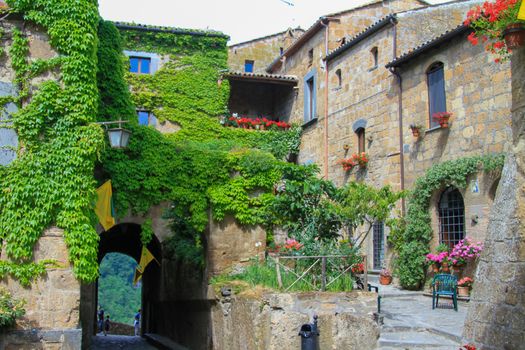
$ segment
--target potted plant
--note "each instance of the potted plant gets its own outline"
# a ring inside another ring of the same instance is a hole
[[[452,115],[452,113],[450,112],[436,112],[438,113],[434,113],[432,117],[439,123],[441,128],[448,128],[449,120]]]
[[[381,285],[389,285],[392,281],[392,274],[390,270],[385,268],[382,268],[379,275],[379,281]]]
[[[342,159],[337,162],[342,165],[344,171],[350,171],[357,165],[353,158],[350,158],[346,159]]]
[[[472,286],[473,282],[473,280],[472,279],[468,277],[464,277],[458,281],[458,286],[457,288],[458,292],[458,296],[465,297],[469,297],[470,295],[470,290]]]
[[[438,273],[442,267],[444,272],[448,272],[448,245],[441,243],[436,248],[436,254],[430,253],[425,256],[427,263],[431,264],[434,273]]]
[[[423,127],[419,124],[410,124],[409,127],[411,130],[414,137],[418,138],[420,137],[420,133],[423,129]]]
[[[361,262],[353,265],[351,269],[353,274],[363,274],[364,272],[364,264]]]
[[[353,154],[351,158],[352,158],[355,164],[359,165],[360,168],[366,168],[367,165],[369,160],[366,153],[364,152],[360,152],[362,153],[357,153]]]
[[[469,237],[464,238],[466,239],[461,240],[453,247],[452,251],[449,256],[452,263],[455,271],[459,272],[461,267],[465,265],[469,260],[473,260],[479,257],[483,249],[483,243],[481,242],[474,243]]]
[[[467,38],[474,46],[478,44],[480,38],[486,45],[486,50],[498,56],[495,60],[497,62],[503,62],[509,58],[510,50],[525,45],[525,19],[518,19],[518,14],[520,7],[520,0],[495,0],[495,2],[488,1],[471,9],[467,14],[464,25],[469,26],[474,30]]]

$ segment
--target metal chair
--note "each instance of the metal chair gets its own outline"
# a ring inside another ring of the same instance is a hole
[[[439,300],[439,296],[451,296],[453,301],[454,309],[456,311],[458,311],[457,304],[457,278],[455,275],[445,274],[436,274],[432,281],[432,309],[435,309],[438,305]]]

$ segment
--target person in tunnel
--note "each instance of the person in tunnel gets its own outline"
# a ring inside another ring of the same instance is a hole
[[[106,337],[108,332],[109,332],[111,324],[110,321],[110,316],[108,315],[107,314],[106,319],[104,322],[104,334]]]
[[[98,315],[98,333],[103,332],[104,326],[104,311],[102,307],[100,305],[99,308],[97,315]]]
[[[135,315],[134,320],[134,332],[135,336],[139,336],[140,334],[140,323],[141,313],[141,309],[138,309],[138,311]]]

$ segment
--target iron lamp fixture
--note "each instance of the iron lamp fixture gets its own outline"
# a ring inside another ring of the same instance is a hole
[[[127,148],[128,146],[130,135],[133,134],[129,130],[122,128],[122,124],[130,121],[126,121],[118,120],[120,121],[97,122],[98,125],[104,125],[108,134],[110,145],[113,148]],[[115,124],[118,125],[115,127],[108,127]]]

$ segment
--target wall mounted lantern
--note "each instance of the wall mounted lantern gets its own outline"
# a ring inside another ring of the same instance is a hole
[[[104,125],[107,131],[109,139],[110,145],[113,148],[128,148],[129,139],[132,131],[123,128],[121,124],[129,122],[125,121],[118,120],[120,121],[97,122],[97,124]],[[116,124],[118,125],[115,127],[110,127],[108,126]]]

